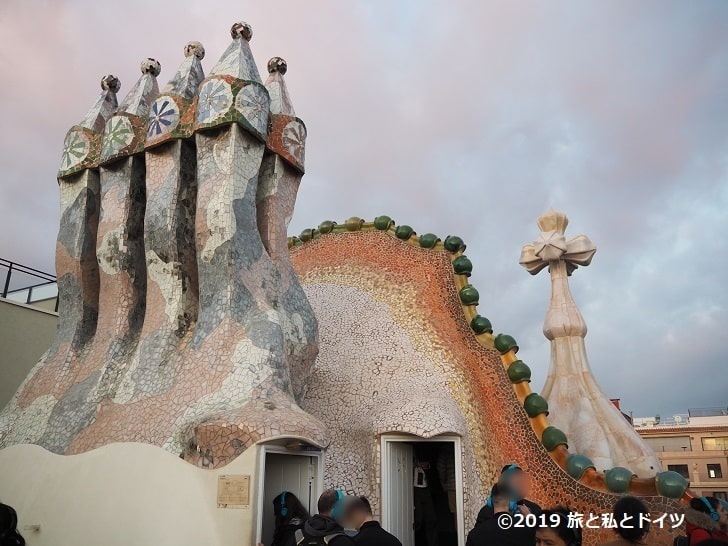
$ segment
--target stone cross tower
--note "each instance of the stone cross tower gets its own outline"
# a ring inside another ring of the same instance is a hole
[[[599,471],[618,466],[629,467],[641,477],[654,476],[661,468],[658,459],[600,388],[590,369],[585,346],[586,324],[570,292],[568,278],[580,265],[588,267],[597,249],[586,235],[579,235],[567,241],[564,235],[568,222],[566,215],[552,209],[537,220],[541,233],[534,243],[524,245],[519,262],[533,276],[548,267],[551,277],[552,291],[543,329],[544,334],[551,343],[550,367],[542,394],[554,411],[550,422],[566,433],[574,450],[589,457]]]

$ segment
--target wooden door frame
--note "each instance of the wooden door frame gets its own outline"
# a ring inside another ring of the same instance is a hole
[[[423,438],[418,436],[406,434],[385,434],[380,434],[380,472],[381,484],[380,495],[382,526],[387,530],[389,517],[386,492],[390,487],[388,474],[390,454],[389,444],[394,443],[452,443],[454,449],[456,481],[456,498],[458,546],[465,546],[464,511],[463,497],[462,460],[462,442],[460,436],[453,434],[440,435],[430,438]]]
[[[280,445],[260,445],[258,457],[258,472],[256,502],[256,543],[261,542],[262,538],[263,513],[265,509],[264,502],[264,498],[266,458],[267,454],[277,454],[290,456],[315,457],[317,460],[316,464],[317,472],[316,480],[314,484],[314,504],[319,495],[323,492],[323,472],[324,468],[323,459],[323,451],[291,451]]]

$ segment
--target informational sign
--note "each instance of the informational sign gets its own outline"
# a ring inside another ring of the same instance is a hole
[[[218,479],[217,498],[218,508],[250,508],[250,475],[220,475]]]

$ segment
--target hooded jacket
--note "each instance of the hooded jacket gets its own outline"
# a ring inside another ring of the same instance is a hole
[[[329,540],[327,544],[334,546],[354,545],[352,539],[345,535],[343,527],[335,520],[329,516],[317,514],[307,520],[303,527],[303,532],[305,536],[304,544],[311,539],[322,539],[333,535],[337,535]],[[294,536],[292,542],[295,546],[296,541]]]
[[[685,515],[686,528],[686,532],[690,540],[690,546],[693,546],[701,542],[710,538],[714,538],[728,543],[728,535],[720,529],[719,522],[711,518],[710,514],[697,510],[687,506],[684,511]]]

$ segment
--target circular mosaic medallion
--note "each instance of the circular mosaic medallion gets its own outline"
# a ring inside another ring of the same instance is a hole
[[[102,150],[102,156],[107,157],[116,154],[132,142],[134,135],[130,120],[124,116],[113,116],[107,123],[104,136]]]
[[[238,94],[235,101],[235,107],[256,130],[262,134],[266,134],[269,114],[269,98],[267,93],[262,87],[255,85],[246,85]]]
[[[204,83],[198,97],[197,116],[198,123],[204,124],[212,122],[225,115],[229,109],[232,103],[232,91],[230,85],[222,79],[212,79]]]
[[[305,152],[305,141],[307,134],[305,126],[300,122],[296,120],[292,120],[284,127],[282,134],[282,140],[283,144],[291,155],[301,164],[304,164]]]
[[[90,145],[88,138],[82,131],[77,130],[68,133],[64,142],[64,149],[62,154],[61,167],[62,172],[68,170],[82,162],[88,154]]]
[[[169,97],[163,96],[156,99],[152,105],[150,111],[148,128],[147,133],[149,138],[155,138],[173,131],[179,123],[180,115],[178,108],[174,100]]]

